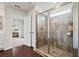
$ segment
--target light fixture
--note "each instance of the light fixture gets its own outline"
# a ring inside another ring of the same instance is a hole
[[[67,10],[57,13],[55,13],[49,16],[51,17],[60,16],[58,15],[66,14],[71,12],[70,8],[69,10]]]
[[[20,6],[18,5],[13,5],[17,8],[20,8]]]

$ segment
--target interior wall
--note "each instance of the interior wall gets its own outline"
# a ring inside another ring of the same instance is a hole
[[[31,9],[28,13],[28,15],[31,15],[32,16],[31,20],[32,18],[32,48],[33,46],[35,51],[36,47],[36,9],[35,8]]]
[[[6,18],[5,23],[5,29],[6,27],[5,32],[5,40],[6,38],[5,43],[5,49],[11,48],[15,46],[22,45],[24,41],[24,39],[19,39],[21,38],[17,39],[16,37],[15,41],[12,37],[12,27],[13,23],[12,25],[13,21],[13,18],[18,18],[16,19],[20,18],[18,19],[24,19],[25,16],[26,18],[27,13],[23,12],[13,8],[6,6],[5,13],[5,17],[6,15],[5,20]]]
[[[20,24],[20,38],[24,38],[24,19],[23,21],[21,20],[19,24]]]
[[[29,20],[32,19],[32,23],[30,25],[27,26],[31,26],[32,25],[32,30],[31,30],[31,28],[30,28],[30,33],[32,31],[32,38],[31,37],[31,35],[29,40],[27,39],[27,36],[25,36],[25,39],[24,39],[26,43],[25,43],[25,45],[31,46],[31,41],[32,41],[32,46],[34,48],[34,50],[36,50],[36,11],[39,11],[39,12],[42,10],[40,8],[37,8],[37,6],[35,6],[34,8],[28,11],[27,15],[28,14],[28,16],[26,17],[26,19],[29,19]],[[27,28],[27,27],[25,29]],[[31,39],[33,39],[31,40]],[[27,21],[26,21],[27,22]],[[30,35],[30,34],[29,34]]]
[[[79,41],[79,26],[78,28],[78,43]],[[78,44],[78,58],[79,56],[79,42]],[[79,2],[78,4],[78,16],[79,14]],[[78,27],[79,25],[79,16],[78,18]]]
[[[0,31],[0,47],[5,49],[6,50],[13,47],[13,45],[16,46],[19,44],[20,44],[22,43],[20,42],[27,43],[22,40],[26,40],[27,42],[30,40],[26,39],[22,39],[21,41],[19,39],[18,41],[17,37],[15,41],[13,41],[14,39],[12,37],[12,28],[13,18],[15,18],[28,19],[26,18],[27,14],[27,13],[26,13],[22,11],[20,11],[16,9],[12,8],[8,6],[5,6],[5,4],[0,3],[0,15],[3,15],[5,20],[4,23],[5,21],[4,26],[5,29],[2,31]],[[33,16],[32,17],[32,33],[33,31],[32,40],[32,45],[34,48],[35,50],[36,48],[36,18],[35,11],[36,11],[40,8],[35,9],[35,8],[31,10],[28,12],[28,16],[29,15]],[[27,45],[29,44],[30,46],[30,41]],[[20,41],[19,43],[16,42]],[[24,35],[26,35],[25,33]],[[2,34],[1,35],[1,33],[2,33]],[[4,35],[5,35],[5,36],[4,37]],[[14,42],[16,43],[13,43]]]
[[[5,18],[6,20],[5,20],[5,27],[4,28],[7,28],[5,29],[5,40],[4,40],[4,43],[2,42],[1,47],[4,44],[4,50],[6,50],[15,47],[15,46],[19,46],[19,45],[26,44],[27,46],[30,46],[31,42],[30,42],[31,40],[27,39],[28,37],[26,35],[28,34],[24,32],[24,37],[27,37],[27,38],[25,38],[23,39],[21,38],[21,39],[19,38],[19,39],[18,38],[12,38],[12,32],[13,30],[12,30],[12,26],[13,24],[12,23],[13,23],[13,18],[17,18],[18,19],[19,18],[19,19],[24,19],[25,20],[29,18],[27,17],[26,16],[30,15],[30,16],[32,16],[31,20],[32,19],[32,32],[33,32],[33,35],[32,35],[32,46],[34,47],[34,50],[36,48],[36,25],[35,25],[36,24],[36,19],[35,19],[35,9],[30,10],[28,13],[26,13],[22,11],[20,11],[16,9],[12,8],[8,6],[5,6],[6,8],[5,8],[5,14],[4,15],[5,15]],[[28,22],[26,21],[26,23],[24,23],[24,30],[27,31],[28,26],[26,26],[26,24],[28,25]],[[31,39],[31,38],[30,39]],[[5,44],[4,43],[5,43]]]
[[[0,49],[3,48],[4,48],[5,42],[4,43],[5,37],[5,5],[2,3],[0,3],[0,16],[2,17],[3,21],[2,25],[3,27],[2,31],[1,29],[0,32]]]

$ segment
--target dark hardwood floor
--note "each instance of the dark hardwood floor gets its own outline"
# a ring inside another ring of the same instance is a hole
[[[0,57],[43,57],[32,49],[34,48],[31,48],[24,45],[23,46],[15,47],[15,48],[4,51],[1,51],[0,53]]]

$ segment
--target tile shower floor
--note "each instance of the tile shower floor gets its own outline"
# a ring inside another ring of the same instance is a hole
[[[68,52],[65,51],[57,48],[55,48],[51,46],[50,47],[50,55],[54,56],[55,57],[72,57],[73,56],[72,53]],[[46,54],[48,54],[48,46],[46,45],[44,46],[43,46],[39,48],[36,49],[38,49]]]

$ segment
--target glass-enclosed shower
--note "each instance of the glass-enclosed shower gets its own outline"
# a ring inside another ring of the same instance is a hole
[[[36,48],[45,53],[53,56],[61,57],[62,55],[62,57],[67,56],[73,56],[73,49],[74,51],[73,44],[73,20],[72,13],[73,15],[72,8],[73,7],[69,7],[65,8],[67,7],[63,7],[59,9],[49,10],[44,12],[37,15],[37,24],[36,29],[37,27],[36,38],[37,36],[36,43]]]

